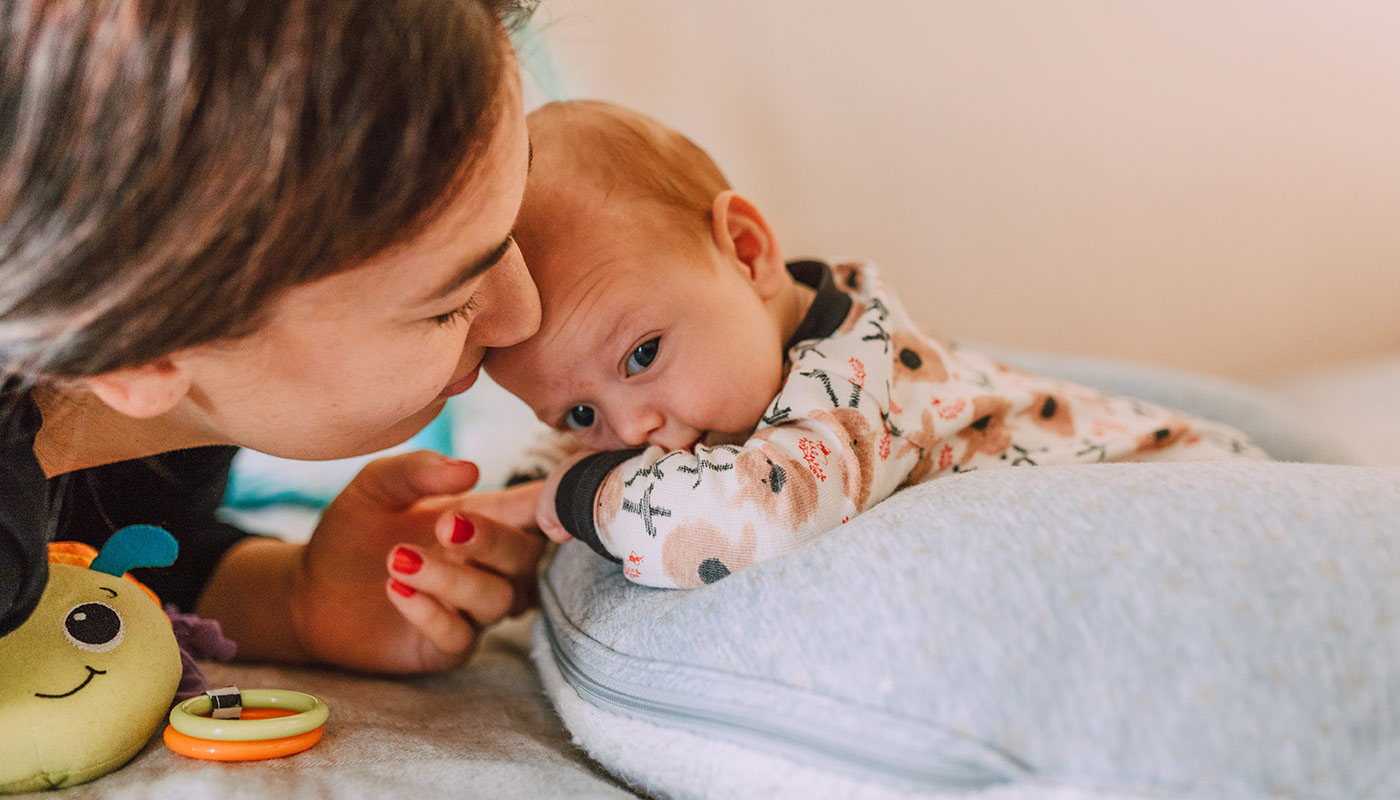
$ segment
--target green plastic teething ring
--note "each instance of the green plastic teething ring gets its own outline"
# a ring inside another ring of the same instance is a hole
[[[243,708],[260,708],[283,709],[299,712],[289,716],[252,720],[230,719],[216,719],[204,716],[212,711],[212,700],[205,694],[178,703],[169,713],[169,723],[179,732],[195,738],[219,741],[255,741],[283,738],[303,734],[322,726],[328,718],[329,710],[325,703],[312,695],[288,690],[243,690],[241,693]]]

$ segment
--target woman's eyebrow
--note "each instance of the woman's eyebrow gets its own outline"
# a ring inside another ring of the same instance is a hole
[[[505,255],[512,243],[512,234],[508,234],[504,240],[484,255],[466,262],[446,281],[423,299],[422,304],[426,304],[442,299],[451,294],[468,282],[497,264]]]
[[[504,240],[490,251],[480,257],[464,262],[450,278],[423,299],[420,304],[427,304],[442,299],[451,294],[467,282],[475,278],[497,264],[505,255],[513,241],[513,230]],[[533,143],[527,139],[527,177],[533,165]]]

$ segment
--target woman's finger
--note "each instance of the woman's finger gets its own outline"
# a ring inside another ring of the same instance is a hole
[[[490,624],[505,617],[514,605],[514,587],[509,580],[493,572],[470,563],[455,563],[437,549],[430,554],[425,549],[409,545],[399,545],[391,551],[388,565],[392,577],[404,586],[422,594],[427,594],[444,606],[466,615],[480,625]]]
[[[501,490],[486,492],[479,492],[466,495],[459,499],[457,507],[461,513],[474,513],[491,518],[503,524],[527,530],[533,528],[538,497],[544,481],[532,481]]]
[[[454,663],[467,653],[475,642],[477,631],[469,621],[428,594],[417,590],[391,577],[386,583],[385,591],[391,603],[411,626],[415,628],[429,644],[446,657],[443,662]]]
[[[505,576],[532,575],[545,546],[545,539],[488,517],[471,514],[444,514],[436,521],[435,536],[450,558],[457,558],[477,564]]]
[[[376,506],[390,510],[404,510],[425,497],[465,492],[474,486],[479,477],[479,470],[474,463],[449,458],[431,451],[417,451],[374,460],[365,466],[347,486],[346,493],[357,493],[367,498]]]

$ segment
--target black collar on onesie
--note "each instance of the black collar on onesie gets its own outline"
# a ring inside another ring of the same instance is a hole
[[[824,262],[813,260],[802,260],[787,263],[787,269],[794,279],[816,291],[816,295],[809,309],[792,336],[784,346],[785,353],[798,343],[807,340],[828,338],[837,331],[848,315],[852,307],[852,299],[835,286],[830,267]]]

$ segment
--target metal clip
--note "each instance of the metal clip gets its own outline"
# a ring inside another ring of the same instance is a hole
[[[236,686],[229,686],[210,690],[203,693],[210,698],[212,706],[211,718],[218,719],[239,719],[242,711],[242,695]]]

